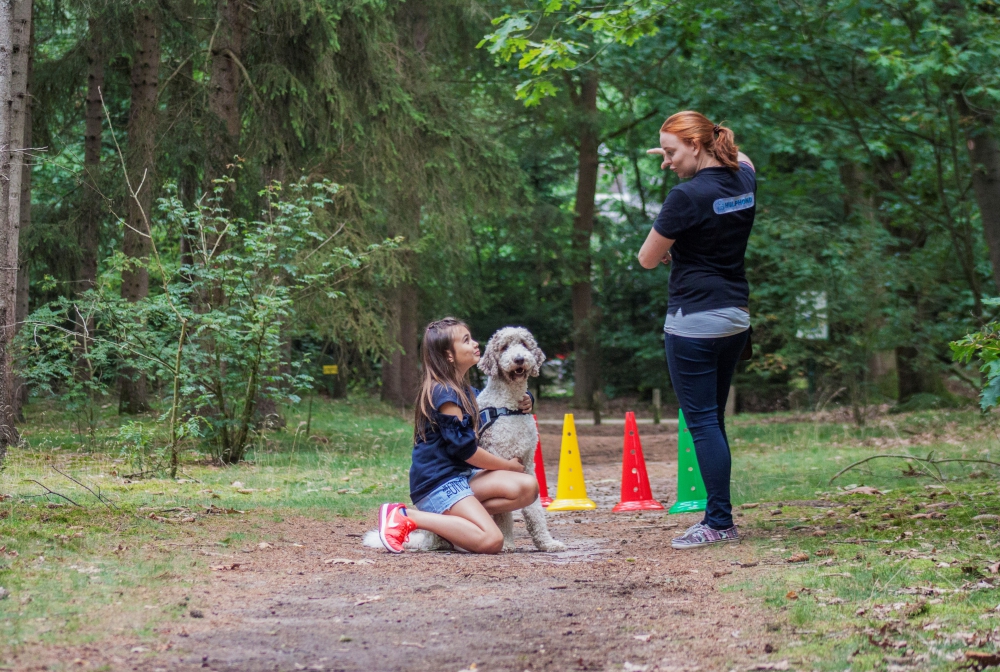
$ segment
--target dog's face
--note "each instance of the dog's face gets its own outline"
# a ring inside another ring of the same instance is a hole
[[[528,330],[520,327],[506,327],[496,332],[490,339],[478,366],[483,373],[491,377],[499,377],[511,381],[515,381],[539,375],[540,369],[545,360],[545,356]]]

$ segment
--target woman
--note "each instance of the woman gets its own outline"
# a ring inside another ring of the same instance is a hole
[[[750,324],[748,306],[749,290],[744,269],[744,256],[755,213],[756,182],[753,164],[736,147],[732,130],[715,124],[698,112],[684,111],[669,117],[660,129],[660,148],[647,151],[662,156],[662,169],[669,168],[686,181],[672,188],[637,258],[645,269],[672,262],[669,284],[669,305],[664,327],[666,356],[672,383],[694,441],[698,462],[707,492],[707,505],[704,519],[671,542],[674,548],[685,549],[738,540],[738,531],[733,522],[730,495],[731,456],[724,424],[724,409],[735,368],[747,342]]]

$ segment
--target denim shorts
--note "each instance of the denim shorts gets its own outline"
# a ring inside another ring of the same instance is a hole
[[[472,469],[445,482],[420,500],[414,503],[415,508],[423,512],[442,514],[448,511],[461,500],[474,494],[469,485],[469,479],[478,473],[481,469]]]

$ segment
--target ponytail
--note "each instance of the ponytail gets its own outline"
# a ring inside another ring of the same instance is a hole
[[[661,127],[660,132],[673,134],[688,144],[693,144],[696,139],[704,149],[724,166],[732,170],[739,170],[738,158],[739,149],[735,142],[735,136],[732,130],[725,126],[714,124],[706,117],[700,113],[693,111],[681,111],[668,118]]]

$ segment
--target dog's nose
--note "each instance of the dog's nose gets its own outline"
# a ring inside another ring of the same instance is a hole
[[[523,365],[524,361],[524,357],[516,357],[513,362],[517,365]]]

